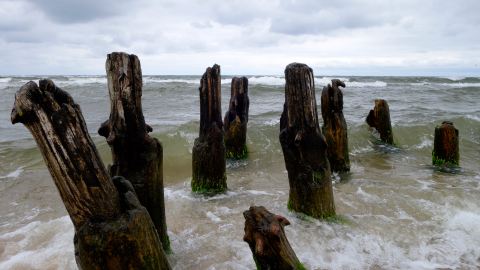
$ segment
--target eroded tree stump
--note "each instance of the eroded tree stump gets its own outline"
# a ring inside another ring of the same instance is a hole
[[[226,163],[223,124],[221,117],[221,87],[220,66],[215,64],[213,67],[209,67],[203,75],[201,79],[199,91],[200,95],[200,126],[199,137],[195,139],[194,145],[192,151],[192,177],[191,186],[193,192],[206,193],[218,193],[223,192],[227,189],[226,176]]]
[[[335,215],[335,210],[330,168],[327,156],[327,145],[324,137],[319,127],[316,105],[313,73],[311,68],[304,64],[292,63],[286,67],[285,74],[286,81],[285,90],[285,103],[280,122],[280,139],[288,175],[290,188],[288,206],[291,210],[303,213],[316,218],[325,218]]]
[[[345,172],[350,170],[349,153],[348,146],[347,125],[343,113],[343,94],[339,86],[345,87],[345,84],[341,81],[337,79],[333,79],[331,84],[323,88],[321,99],[321,106],[323,122],[323,133],[326,139],[327,145],[327,154],[332,172]]]
[[[435,128],[434,141],[434,148],[432,154],[432,161],[433,165],[442,166],[459,166],[459,134],[458,129],[455,128],[453,123],[449,121],[445,121],[440,125]]]
[[[90,137],[80,109],[68,93],[55,86],[51,80],[41,80],[38,87],[34,82],[27,83],[16,93],[14,106],[11,116],[12,123],[21,122],[29,129],[38,145],[75,228],[76,261],[80,269],[170,269],[155,228],[145,208],[138,203],[135,193],[125,188],[129,181],[124,180],[114,184],[108,174]],[[87,251],[82,248],[84,244],[89,247]],[[127,242],[128,249],[122,244]]]
[[[111,150],[113,163],[110,167],[110,176],[123,176],[131,182],[142,205],[146,207],[160,236],[164,250],[169,251],[170,245],[167,230],[165,214],[163,180],[163,149],[161,143],[155,138],[150,137],[148,133],[153,129],[145,123],[141,105],[142,89],[142,75],[140,62],[137,56],[124,53],[112,53],[107,55],[106,66],[107,77],[111,108],[109,119],[101,125],[98,133],[106,138]]]
[[[367,124],[371,127],[375,128],[379,134],[382,141],[389,144],[394,144],[392,128],[390,118],[389,107],[387,101],[380,99],[376,99],[374,109],[370,111],[366,119]]]
[[[246,158],[248,153],[246,145],[246,140],[248,117],[249,104],[248,89],[248,79],[244,77],[239,78],[234,76],[231,83],[231,97],[228,110],[224,118],[225,141],[226,153],[226,158],[241,159]]]
[[[267,210],[262,206],[251,206],[248,211],[243,212],[245,220],[245,225],[244,229],[245,233],[243,240],[248,243],[258,270],[272,269],[280,270],[299,269],[305,269],[298,259],[295,253],[289,243],[284,231],[284,226],[291,224],[288,220],[281,216],[273,214]]]

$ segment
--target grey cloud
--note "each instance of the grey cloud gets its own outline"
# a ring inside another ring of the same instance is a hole
[[[87,22],[92,20],[110,17],[121,13],[125,8],[125,4],[127,0],[36,0],[32,2],[36,7],[43,11],[46,15],[54,21],[62,23],[78,23]]]

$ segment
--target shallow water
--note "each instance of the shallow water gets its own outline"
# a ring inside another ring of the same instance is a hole
[[[263,205],[272,212],[286,216],[292,224],[285,229],[288,238],[301,261],[310,269],[480,269],[480,161],[480,78],[384,77],[344,77],[347,86],[344,90],[344,113],[348,125],[351,168],[350,174],[334,177],[334,192],[337,211],[342,217],[343,222],[331,223],[303,218],[287,211],[288,181],[279,140],[279,120],[284,100],[284,78],[272,76],[249,76],[250,113],[248,135],[249,158],[245,161],[228,163],[227,172],[229,191],[225,194],[207,198],[190,193],[191,151],[199,126],[198,76],[144,76],[143,108],[146,120],[153,128],[153,136],[159,138],[164,147],[164,170],[167,223],[173,251],[169,258],[174,269],[251,269],[255,267],[248,245],[242,241],[244,220],[242,213],[251,205]],[[3,97],[0,101],[0,219],[0,269],[76,269],[73,251],[73,227],[33,139],[24,126],[10,124],[9,118],[15,91],[26,82],[38,77],[0,77],[0,89]],[[96,130],[108,116],[109,104],[105,77],[73,76],[51,77],[61,87],[69,92],[80,105],[92,136],[106,164],[111,160],[109,149],[103,137],[96,136]],[[430,166],[434,127],[444,120],[451,120],[460,131],[461,168],[451,173]],[[376,141],[364,121],[376,98],[384,98],[389,102],[396,147],[388,147]],[[230,77],[224,76],[222,83],[222,101],[224,114],[228,105]],[[320,90],[331,78],[316,76],[317,102],[319,106]]]

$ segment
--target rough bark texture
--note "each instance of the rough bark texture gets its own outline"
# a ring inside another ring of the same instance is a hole
[[[331,84],[323,88],[321,99],[321,106],[323,121],[323,133],[325,136],[328,147],[327,148],[327,153],[331,168],[332,171],[337,172],[345,172],[350,170],[347,129],[347,125],[343,113],[343,94],[339,87],[340,86],[345,87],[345,84],[341,81],[337,79],[333,79]]]
[[[131,182],[142,205],[146,207],[154,223],[165,250],[169,251],[170,247],[166,224],[164,200],[163,179],[163,149],[161,143],[155,138],[150,137],[148,133],[153,129],[145,123],[141,105],[142,87],[142,75],[140,62],[137,56],[124,53],[112,53],[107,55],[106,68],[109,94],[111,105],[110,118],[100,126],[98,133],[106,138],[111,149],[113,163],[110,167],[110,176],[123,176]]]
[[[119,269],[171,269],[161,245],[161,242],[157,233],[154,225],[145,207],[143,207],[138,199],[132,184],[123,177],[117,176],[112,179],[119,192],[121,201],[122,215],[113,220],[93,222],[89,221],[77,230],[74,240],[76,261],[80,269],[86,270]]]
[[[51,80],[41,80],[38,87],[35,82],[29,82],[17,92],[11,116],[12,123],[21,122],[29,129],[37,143],[74,225],[76,233],[75,240],[77,265],[82,269],[170,269],[159,239],[148,213],[139,203],[134,192],[128,192],[129,182],[123,179],[120,184],[110,178],[88,133],[80,108],[66,92],[55,86]]]
[[[224,118],[225,142],[227,158],[242,159],[247,157],[246,136],[247,132],[248,112],[249,108],[248,85],[248,79],[244,77],[239,78],[234,76],[231,83],[231,97],[228,110]]]
[[[192,169],[193,173],[191,183],[192,191],[202,193],[216,193],[223,192],[227,189],[226,176],[226,163],[223,124],[221,117],[221,87],[220,66],[216,65],[209,67],[203,75],[200,84],[199,92],[200,94],[200,126],[199,137],[195,140],[192,152]]]
[[[295,253],[289,243],[284,231],[284,226],[291,224],[288,220],[281,216],[273,214],[268,211],[262,206],[252,206],[242,214],[245,216],[244,241],[248,243],[258,270],[273,269],[278,270],[301,269],[305,269],[298,259]]]
[[[375,105],[374,109],[370,111],[366,119],[367,124],[371,127],[375,128],[378,132],[382,141],[389,144],[393,144],[394,143],[391,123],[388,103],[382,99],[375,99]]]
[[[444,166],[459,166],[459,134],[458,129],[455,128],[453,123],[449,121],[445,121],[440,125],[435,128],[434,147],[432,154],[432,161],[433,165]]]
[[[120,215],[118,194],[108,175],[88,132],[80,108],[68,93],[55,86],[51,80],[41,80],[38,85],[32,81],[26,84],[16,93],[14,107],[11,114],[11,119],[13,124],[20,122],[24,124],[32,134],[38,145],[67,210],[76,228],[81,227],[88,219],[99,220],[107,220]]]
[[[285,90],[285,103],[280,122],[280,140],[288,173],[290,189],[288,206],[291,210],[304,213],[317,218],[324,218],[335,215],[335,210],[330,168],[326,152],[327,148],[326,142],[319,127],[314,88],[314,76],[311,68],[304,64],[292,63],[286,67],[285,74],[286,81]]]

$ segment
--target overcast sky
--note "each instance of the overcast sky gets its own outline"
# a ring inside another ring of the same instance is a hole
[[[467,75],[480,76],[480,0],[448,0],[444,1],[426,0],[377,0],[371,1],[339,0],[276,0],[270,1],[256,0],[190,1],[176,0],[166,1],[144,0],[132,1],[110,0],[0,0],[0,75],[104,74],[106,54],[113,51],[125,51],[139,56],[144,74],[201,74],[207,66],[217,63],[221,65],[222,74],[282,74],[286,65],[291,62],[304,62],[313,68],[316,75]]]

